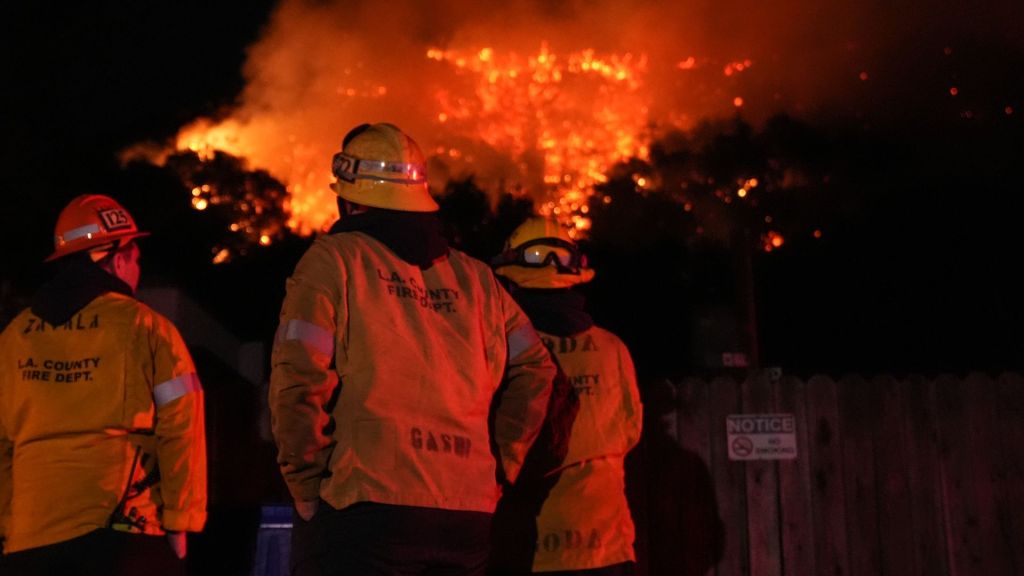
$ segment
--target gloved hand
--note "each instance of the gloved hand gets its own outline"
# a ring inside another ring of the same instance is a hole
[[[319,500],[307,500],[305,501],[296,501],[295,506],[296,510],[301,518],[306,521],[310,521],[317,511]]]
[[[169,544],[176,557],[180,559],[184,559],[187,552],[187,547],[186,532],[177,532],[167,531],[166,536]]]

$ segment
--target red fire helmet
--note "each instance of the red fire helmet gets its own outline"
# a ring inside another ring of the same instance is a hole
[[[85,251],[92,251],[103,248],[113,248],[114,243],[122,244],[132,239],[150,235],[149,233],[139,231],[132,216],[118,203],[107,195],[85,194],[75,198],[61,211],[55,227],[54,238],[55,251],[44,261],[48,262],[70,254]]]

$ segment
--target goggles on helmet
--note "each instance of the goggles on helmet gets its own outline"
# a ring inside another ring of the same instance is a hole
[[[524,243],[498,256],[495,260],[495,266],[515,265],[533,268],[542,268],[553,264],[557,269],[559,273],[578,275],[587,264],[586,256],[582,254],[574,244],[557,238],[538,238]]]
[[[352,183],[359,179],[366,179],[390,182],[401,184],[420,184],[426,181],[426,174],[425,167],[418,164],[359,159],[340,151],[333,156],[332,169],[334,176],[341,180]]]

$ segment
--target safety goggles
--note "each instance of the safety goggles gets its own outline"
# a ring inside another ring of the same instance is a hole
[[[417,164],[360,159],[341,152],[334,154],[332,161],[332,173],[340,180],[352,183],[359,179],[367,179],[404,184],[419,184],[426,181],[426,172],[424,166]]]
[[[533,268],[541,268],[553,265],[563,274],[579,274],[582,268],[586,268],[587,262],[586,256],[580,252],[574,244],[557,238],[541,238],[526,242],[498,256],[494,262],[496,266],[515,265]]]

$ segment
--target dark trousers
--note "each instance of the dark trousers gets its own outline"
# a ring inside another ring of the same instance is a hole
[[[100,529],[66,541],[9,554],[0,564],[3,576],[185,576],[185,561],[177,559],[164,537],[133,534],[104,529]]]
[[[293,576],[333,576],[348,575],[373,576],[484,576],[489,548],[488,537],[492,515],[485,513],[367,503],[358,503],[338,511],[322,500],[317,512],[309,522],[304,521],[295,514],[292,533],[291,566]]]

